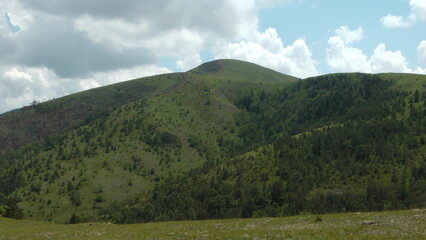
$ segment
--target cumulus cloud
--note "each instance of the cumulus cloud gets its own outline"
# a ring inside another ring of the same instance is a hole
[[[389,15],[382,17],[380,20],[382,24],[385,28],[400,28],[407,27],[411,26],[412,22],[413,22],[414,18],[406,19],[405,18],[401,16],[397,16],[389,14]]]
[[[61,16],[66,16],[75,19],[85,16],[90,16],[97,20],[105,20],[120,21],[129,24],[137,24],[142,21],[149,26],[143,34],[157,34],[171,30],[185,28],[230,37],[239,32],[241,26],[251,22],[256,21],[255,0],[239,1],[241,0],[220,0],[216,1],[204,0],[195,1],[183,0],[161,0],[157,1],[143,0],[127,0],[126,4],[113,0],[95,0],[91,1],[81,0],[64,0],[59,2],[51,3],[41,0],[35,0],[31,1],[25,1],[26,6],[46,14]]]
[[[8,45],[8,54],[0,56],[0,64],[8,64],[21,65],[31,67],[45,67],[53,71],[60,77],[83,77],[93,72],[115,69],[153,63],[154,59],[147,49],[141,48],[133,48],[131,47],[118,49],[110,44],[93,44],[85,35],[75,31],[71,20],[60,16],[46,16],[34,14],[34,18],[31,23],[27,23],[17,32],[13,34],[4,35],[2,41]]]
[[[426,40],[423,40],[423,42],[422,40],[417,48],[417,55],[420,63],[426,64]],[[418,66],[414,72],[420,74],[426,74],[426,68],[419,67]]]
[[[250,40],[244,40],[237,42],[232,42],[215,49],[215,58],[233,58],[253,62],[276,70],[288,74],[299,77],[305,77],[317,75],[318,71],[315,65],[315,61],[312,57],[312,53],[304,40],[302,39],[295,40],[292,45],[284,46],[283,42],[274,28],[269,28],[263,33],[258,32],[254,38]]]
[[[326,50],[327,54],[327,64],[332,72],[371,72],[372,68],[371,64],[368,58],[360,49],[350,46],[349,44],[362,40],[364,31],[360,27],[357,29],[352,31],[346,26],[342,26],[335,31],[335,35],[329,38],[328,42],[328,46]]]
[[[332,72],[365,72],[369,73],[392,72],[400,72],[409,73],[413,72],[420,73],[424,70],[420,68],[413,70],[408,67],[408,61],[400,50],[394,51],[386,50],[386,46],[384,43],[380,43],[376,48],[372,56],[368,57],[362,50],[350,45],[353,41],[344,40],[345,36],[353,36],[351,39],[361,40],[363,31],[359,29],[352,31],[346,27],[341,27],[335,31],[335,35],[329,38],[327,50],[327,64]],[[345,29],[345,34],[342,35],[342,29]],[[418,48],[422,49],[422,43]]]
[[[350,30],[348,26],[340,26],[335,32],[336,36],[343,40],[345,44],[350,44],[355,42],[359,42],[363,39],[364,31],[361,27],[359,27],[355,30]]]
[[[403,55],[400,50],[394,51],[386,51],[386,47],[384,43],[380,43],[374,51],[374,53],[371,59],[372,64],[373,68],[373,72],[406,72],[404,73],[412,72],[412,70],[408,68],[408,63],[406,59]]]
[[[426,74],[426,68],[417,67],[416,70],[413,71],[413,73],[420,74]]]
[[[412,13],[415,17],[421,21],[426,21],[426,1],[422,0],[410,0],[410,5]]]
[[[73,25],[68,21],[60,17],[52,17],[48,19],[39,19],[36,24],[44,27],[37,31],[23,31],[17,41],[26,41],[25,39],[32,39],[29,43],[23,42],[16,55],[11,60],[16,63],[23,64],[29,66],[44,66],[55,71],[60,77],[82,77],[86,76],[92,72],[104,71],[149,64],[155,61],[154,56],[145,48],[132,47],[120,48],[111,43],[97,44],[92,43],[86,36],[74,31],[68,29],[73,29]]]
[[[344,40],[339,37],[335,36],[328,39],[327,58],[327,64],[332,72],[371,72],[371,65],[366,55],[360,49],[349,46],[345,44]]]
[[[12,0],[7,4],[2,2],[8,18],[2,21],[9,24],[13,22],[20,24],[11,26],[22,28],[13,40],[13,45],[8,51],[15,51],[10,58],[1,57],[1,61],[35,67],[44,66],[52,70],[61,77],[81,77],[94,72],[155,63],[162,57],[176,58],[176,67],[183,71],[195,66],[201,62],[199,54],[203,48],[225,39],[236,40],[250,36],[257,28],[258,22],[256,8],[259,0],[222,0],[216,1],[202,0],[194,2],[187,0],[158,1],[138,0],[129,0],[124,4],[111,0],[96,0],[92,1],[78,0],[67,0],[51,3],[39,0],[30,1]],[[9,40],[1,39],[2,46],[11,45]],[[13,12],[13,16],[9,18],[9,12]]]
[[[426,40],[422,40],[417,48],[417,53],[419,61],[425,64],[426,64]]]
[[[390,14],[381,18],[380,20],[382,24],[385,28],[400,28],[409,27],[413,25],[415,23],[419,21],[424,22],[426,21],[426,1],[422,0],[410,0],[410,5],[411,11],[407,17],[397,16]]]

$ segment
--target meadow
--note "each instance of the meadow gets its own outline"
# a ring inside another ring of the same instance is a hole
[[[65,225],[46,222],[0,218],[0,239],[20,240],[25,239],[64,239],[166,239],[258,239],[366,239],[426,239],[426,210],[415,209],[411,210],[382,212],[352,213],[320,215],[303,215],[280,218],[262,218],[196,221],[184,221],[122,225],[107,223],[86,223]]]

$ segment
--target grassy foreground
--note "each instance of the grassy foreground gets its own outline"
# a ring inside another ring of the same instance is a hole
[[[24,220],[19,221],[10,219],[0,218],[0,239],[9,239],[13,240],[24,239],[260,239],[395,239],[426,239],[426,210],[408,210],[406,211],[398,211],[374,213],[358,213],[323,215],[308,215],[280,218],[239,219],[154,223],[126,225],[117,225],[105,223],[88,223],[72,225],[63,225],[45,222],[40,222]]]

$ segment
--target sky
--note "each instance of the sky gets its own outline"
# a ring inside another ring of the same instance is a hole
[[[0,113],[28,105],[34,101],[45,101],[83,90],[141,77],[165,73],[186,71],[208,61],[226,58],[245,60],[267,67],[282,73],[302,78],[337,72],[364,72],[368,73],[397,72],[426,74],[426,0],[228,0],[83,0],[0,0]]]

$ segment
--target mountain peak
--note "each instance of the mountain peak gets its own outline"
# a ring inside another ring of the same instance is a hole
[[[253,81],[285,82],[298,80],[296,78],[289,75],[283,74],[268,68],[266,68],[256,64],[244,61],[232,59],[220,59],[208,62],[207,62],[189,71],[191,73],[205,75],[222,75],[228,78],[244,78]]]
[[[223,60],[215,60],[213,61],[212,61],[204,63],[197,67],[189,71],[189,72],[197,74],[214,74],[220,71],[221,69],[222,68],[220,62]]]

